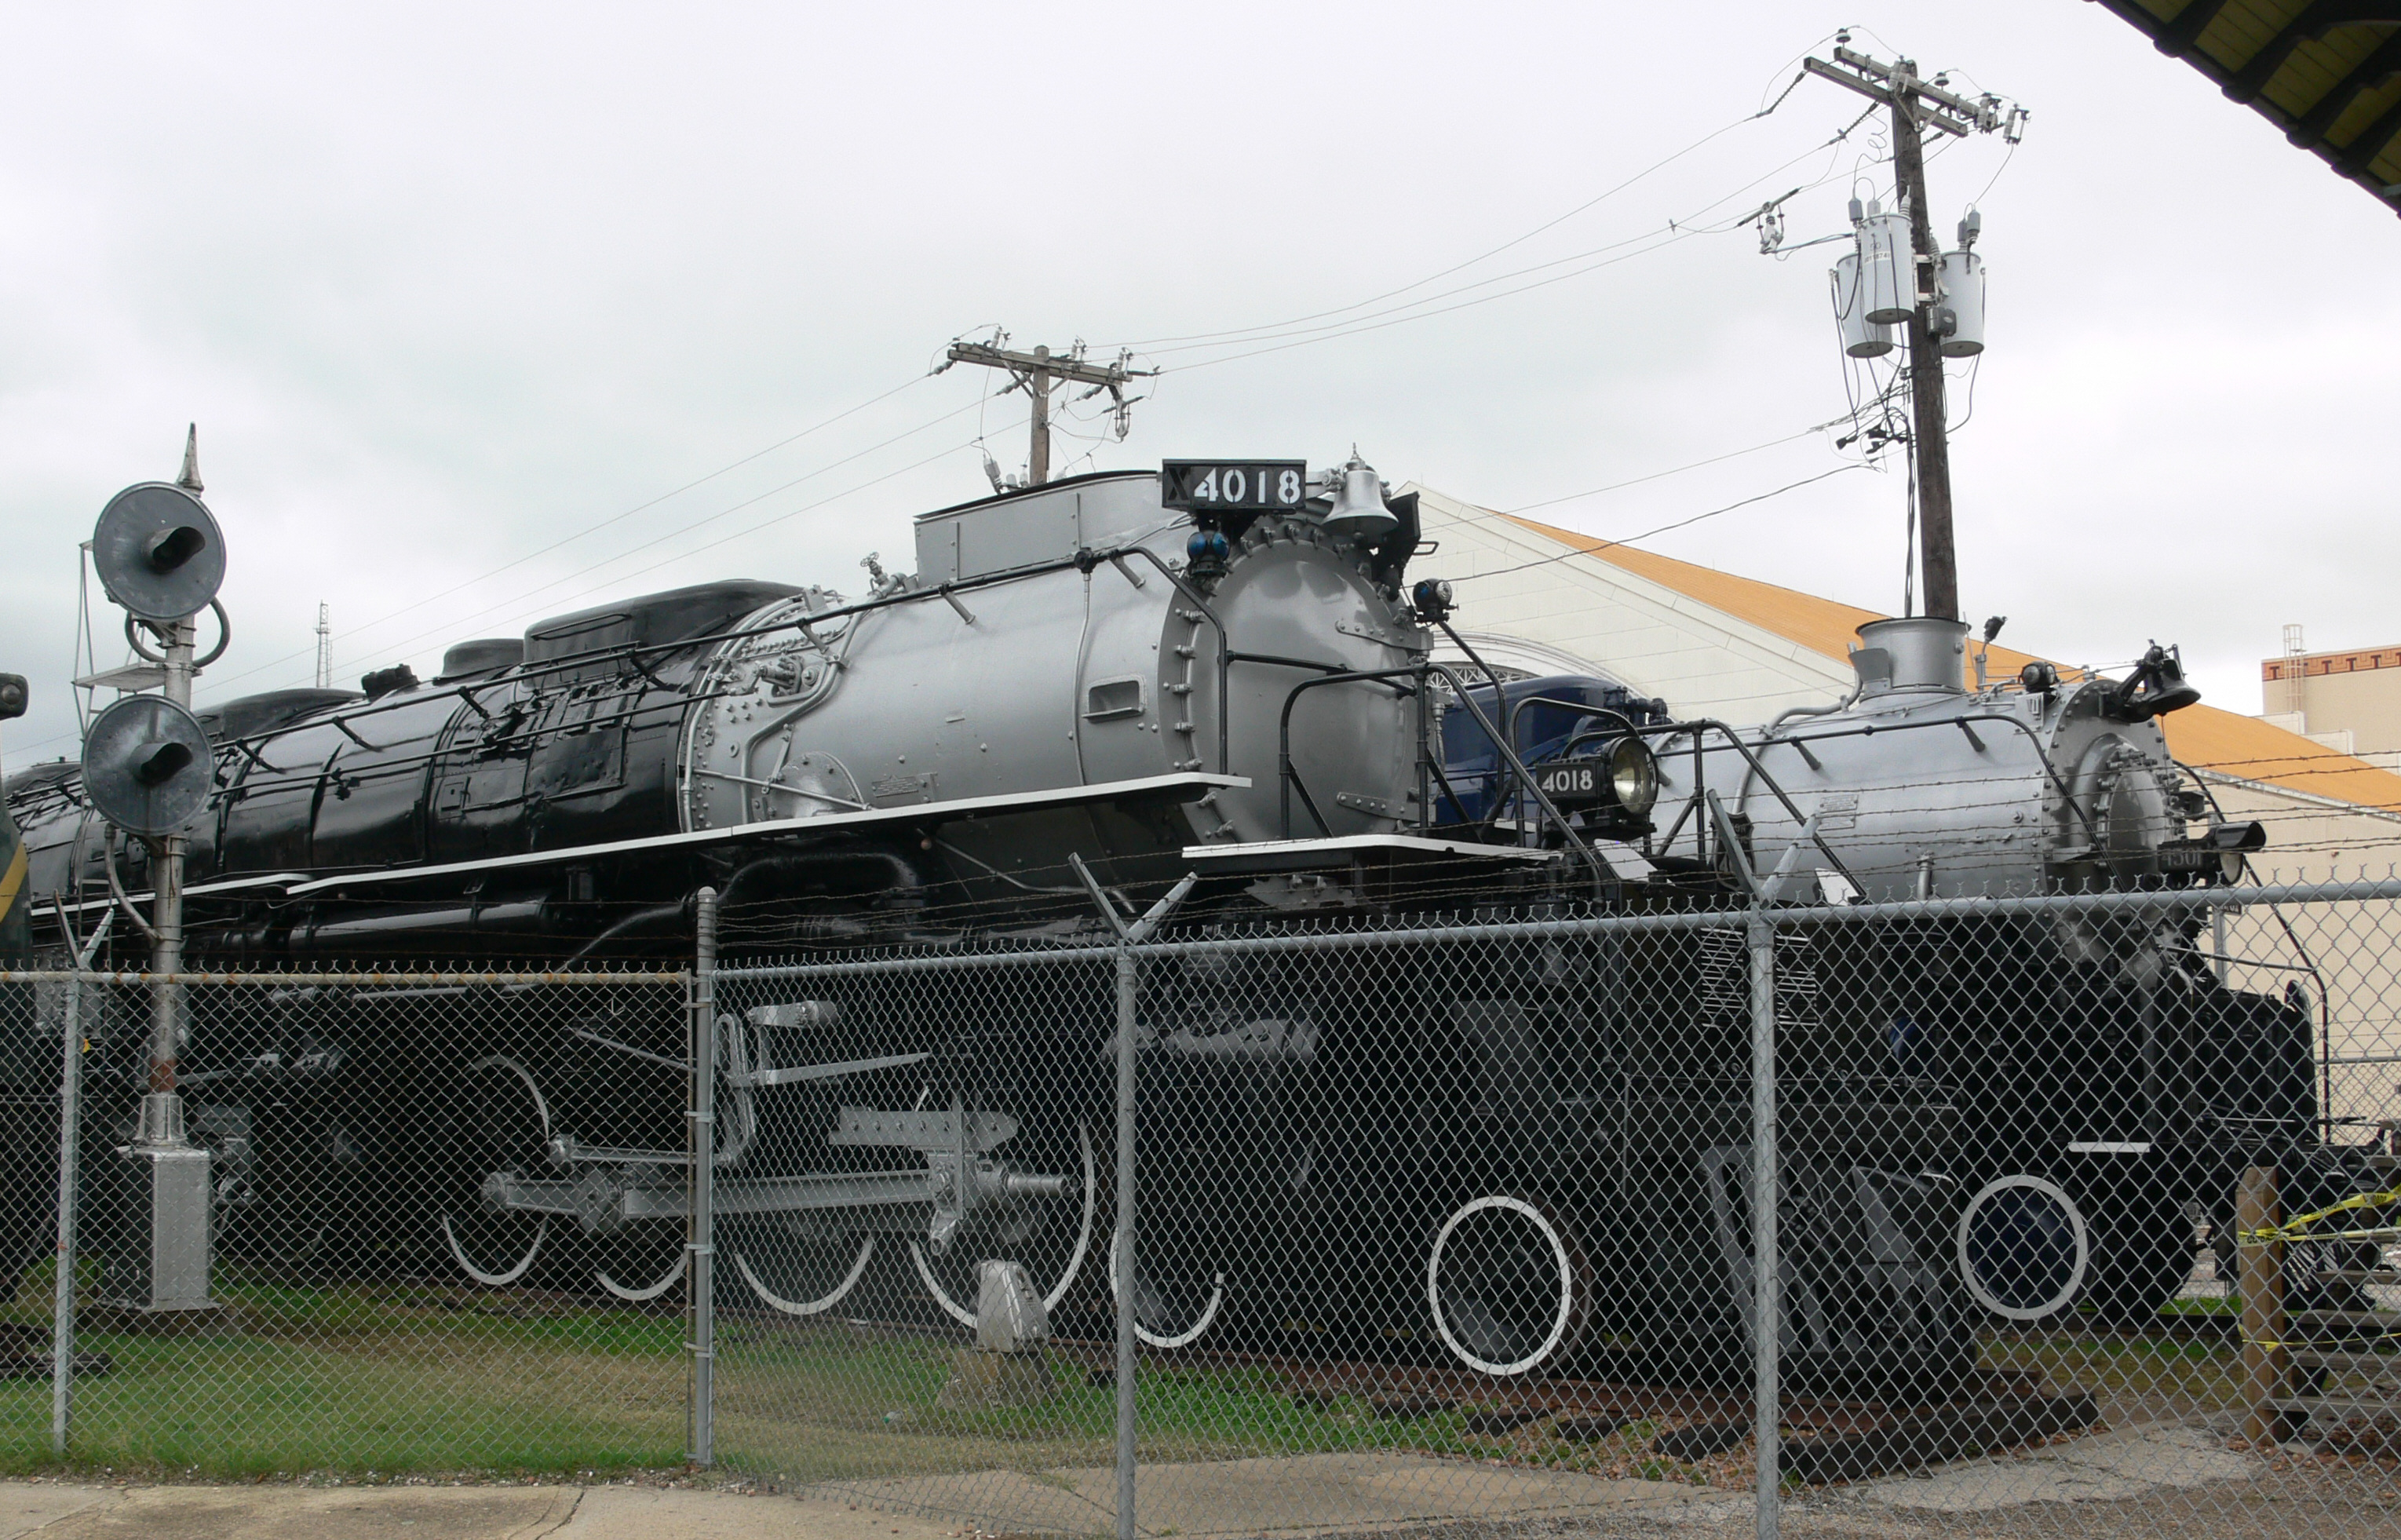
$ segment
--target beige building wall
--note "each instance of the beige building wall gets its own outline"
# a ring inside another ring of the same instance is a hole
[[[2229,966],[2226,980],[2236,987],[2273,995],[2297,983],[2322,1010],[2322,1028],[2329,1049],[2324,1081],[2332,1116],[2371,1122],[2401,1117],[2401,905],[2382,904],[2254,906],[2228,917],[2219,934],[2224,953],[2252,962]],[[2259,820],[2269,832],[2269,846],[2253,859],[2255,874],[2264,883],[2380,879],[2401,874],[2401,817],[2203,771],[2227,818]]]
[[[2401,760],[2401,648],[2377,648],[2265,659],[2262,664],[2262,715],[2272,722],[2342,752]],[[2394,765],[2380,759],[2371,761],[2392,769]]]
[[[1520,638],[1556,658],[1575,658],[1641,694],[1660,697],[1679,717],[1716,718],[1738,724],[1764,722],[1790,706],[1831,702],[1849,690],[1853,672],[1846,664],[1761,626],[1727,614],[1664,584],[1596,559],[1522,525],[1418,485],[1404,489],[1418,494],[1422,532],[1439,547],[1412,563],[1411,575],[1452,581],[1460,608],[1456,624],[1474,645],[1477,636]]]

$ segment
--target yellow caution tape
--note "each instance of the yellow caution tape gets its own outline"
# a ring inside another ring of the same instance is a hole
[[[2306,1231],[2310,1224],[2344,1213],[2385,1206],[2401,1202],[2401,1189],[2353,1195],[2324,1209],[2298,1216],[2280,1225],[2238,1231],[2235,1238],[2238,1246],[2257,1246],[2279,1242],[2308,1240],[2366,1240],[2401,1237],[2401,1230],[2392,1227],[2326,1233],[2311,1233]]]

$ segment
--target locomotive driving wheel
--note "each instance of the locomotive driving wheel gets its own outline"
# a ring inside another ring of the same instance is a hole
[[[460,1111],[446,1160],[438,1228],[455,1262],[474,1282],[493,1288],[520,1283],[530,1272],[549,1235],[549,1216],[501,1207],[487,1195],[488,1178],[532,1177],[542,1170],[550,1136],[549,1107],[529,1069],[515,1058],[495,1054],[475,1060],[461,1072],[449,1105]]]
[[[1472,1369],[1498,1377],[1514,1376],[1562,1361],[1580,1344],[1591,1310],[1595,1285],[1591,1269],[1570,1227],[1551,1205],[1509,1193],[1494,1193],[1469,1200],[1451,1212],[1438,1229],[1426,1263],[1426,1295],[1438,1338],[1453,1356]]]
[[[646,1303],[667,1296],[685,1277],[689,1264],[684,1220],[678,1218],[629,1223],[608,1234],[594,1237],[591,1243],[595,1279],[607,1294],[629,1304]]]
[[[833,1214],[801,1212],[734,1217],[725,1221],[725,1247],[739,1276],[759,1299],[780,1313],[798,1316],[817,1315],[838,1304],[858,1286],[876,1250],[875,1237],[844,1226]]]
[[[930,1237],[912,1237],[908,1243],[911,1263],[929,1297],[943,1313],[970,1329],[976,1326],[981,1262],[988,1259],[1020,1262],[1048,1311],[1056,1311],[1076,1284],[1092,1250],[1096,1193],[1093,1141],[1088,1123],[1036,1115],[994,1152],[1011,1173],[1067,1178],[1055,1194],[1014,1199],[991,1206],[950,1236],[948,1244],[939,1248]]]
[[[892,1227],[889,1210],[836,1203],[822,1207],[744,1209],[729,1189],[721,1189],[717,1246],[732,1272],[760,1302],[780,1314],[805,1317],[829,1312],[858,1288],[878,1249],[878,1233]],[[805,1087],[784,1088],[758,1114],[755,1150],[739,1162],[740,1168],[801,1173],[839,1185],[849,1181],[870,1186],[905,1165],[892,1149],[841,1145],[830,1137],[844,1099],[854,1096],[876,1104],[894,1090],[891,1078],[843,1079],[841,1091],[830,1095]],[[720,1128],[735,1126],[740,1109],[721,1094],[718,1110]],[[720,1023],[729,1043],[742,1043],[739,1025],[730,1018]]]
[[[1223,1271],[1194,1268],[1181,1256],[1155,1258],[1148,1253],[1161,1244],[1155,1237],[1137,1243],[1132,1286],[1133,1328],[1138,1341],[1156,1350],[1175,1350],[1194,1343],[1215,1324],[1226,1299],[1226,1279]],[[1110,1286],[1113,1299],[1126,1287],[1118,1238],[1112,1234],[1109,1250]]]

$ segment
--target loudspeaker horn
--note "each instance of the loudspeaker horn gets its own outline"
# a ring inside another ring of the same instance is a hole
[[[134,695],[120,699],[95,718],[85,738],[81,764],[86,796],[111,823],[134,835],[155,836],[174,833],[190,824],[207,804],[213,776],[213,750],[206,731],[189,711],[158,695]]]
[[[220,529],[208,509],[194,493],[171,483],[152,482],[131,486],[112,498],[101,515],[92,541],[93,563],[109,598],[139,618],[167,623],[195,614],[215,597],[226,572],[226,557]]]

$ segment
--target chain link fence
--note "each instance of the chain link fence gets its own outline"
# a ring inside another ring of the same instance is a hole
[[[207,1154],[205,1300],[158,1310],[160,1165],[135,1138],[158,981],[68,972],[7,974],[7,1461],[207,1471],[576,1470],[708,1462],[763,1485],[1029,1533],[1254,1533],[1284,1529],[1653,1525],[1666,1519],[1767,1532],[2387,1533],[2401,1451],[2399,881],[1904,904],[1612,909],[1533,901],[1423,918],[1274,915],[1237,894],[1087,921],[718,967],[708,927],[692,973],[194,975],[174,985],[187,1143]]]
[[[2397,883],[1954,902],[1598,914],[1554,906],[1412,920],[1273,921],[1236,907],[1187,915],[1152,940],[883,954],[717,972],[718,1031],[756,1095],[719,1123],[763,1130],[721,1166],[716,1458],[773,1483],[1035,1533],[1249,1533],[1291,1528],[1656,1524],[2080,1533],[2391,1531],[2401,1423],[2401,1270],[2393,1267]],[[1132,1340],[1132,1464],[1119,1458],[1118,1327]],[[1132,1090],[1131,1189],[1110,1154]]]
[[[5,1012],[8,1181],[0,1276],[7,1284],[4,1460],[21,1471],[64,1455],[86,1466],[230,1476],[339,1472],[567,1470],[678,1464],[686,1445],[683,1156],[687,973],[295,973],[150,978],[63,972],[9,974],[0,989]],[[161,1147],[138,1129],[158,1011],[175,1013],[183,1139]],[[674,1200],[657,1215],[611,1198],[657,1173]]]

